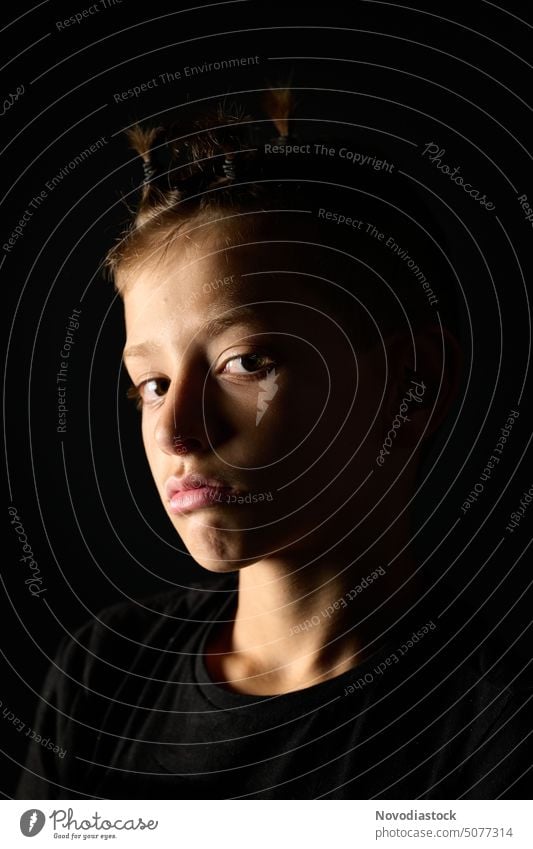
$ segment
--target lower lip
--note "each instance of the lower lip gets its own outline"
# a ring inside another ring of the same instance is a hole
[[[179,514],[202,508],[211,507],[223,504],[228,503],[227,496],[232,492],[231,488],[206,486],[187,490],[179,491],[174,494],[170,500],[169,505],[169,511],[174,514]]]

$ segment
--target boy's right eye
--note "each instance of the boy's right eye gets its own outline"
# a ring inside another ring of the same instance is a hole
[[[167,378],[152,377],[142,381],[137,385],[132,386],[128,391],[128,397],[134,400],[138,409],[158,402],[167,392],[171,381]]]

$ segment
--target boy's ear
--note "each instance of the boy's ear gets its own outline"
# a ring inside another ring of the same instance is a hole
[[[430,436],[441,426],[459,390],[463,363],[463,356],[457,339],[445,328],[432,324],[421,329],[414,334],[415,349],[410,334],[396,334],[385,340],[387,363],[387,390],[382,414],[391,422],[398,413],[402,405],[408,404],[409,430],[412,436]]]

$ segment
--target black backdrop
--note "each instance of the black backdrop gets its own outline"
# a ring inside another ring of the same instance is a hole
[[[121,133],[131,122],[189,113],[193,103],[239,92],[248,93],[288,79],[298,92],[302,116],[359,124],[370,138],[384,132],[407,139],[420,150],[430,141],[445,149],[443,161],[455,166],[494,203],[494,210],[483,208],[421,157],[414,177],[435,193],[451,232],[456,234],[454,259],[464,280],[471,324],[472,368],[464,405],[457,413],[453,436],[425,487],[421,515],[433,514],[418,539],[422,551],[432,552],[427,573],[444,602],[459,595],[479,620],[479,629],[507,648],[523,632],[509,654],[510,669],[529,662],[531,590],[528,547],[533,507],[512,531],[505,528],[532,483],[527,383],[530,349],[531,226],[519,199],[525,193],[533,205],[529,142],[530,42],[529,4],[474,1],[456,11],[445,2],[401,4],[378,2],[300,4],[255,2],[197,3],[186,11],[162,2],[48,3],[3,9],[2,219],[2,295],[9,305],[4,388],[8,507],[15,508],[39,569],[31,569],[9,513],[2,573],[4,634],[0,696],[2,704],[2,792],[10,797],[27,742],[15,719],[30,726],[44,672],[61,637],[111,602],[208,579],[182,549],[160,507],[140,445],[137,417],[125,400],[126,381],[119,368],[123,334],[121,311],[111,285],[103,281],[99,265],[125,219],[125,200],[140,182],[139,167]],[[67,369],[65,433],[58,433],[57,375],[68,321],[74,309],[81,310]],[[519,411],[500,461],[467,513],[460,507],[479,479],[511,410]],[[227,70],[205,67],[230,57],[257,57],[255,63]],[[60,22],[84,10],[88,13],[67,27]],[[138,96],[121,98],[124,91],[145,84]],[[95,149],[77,165],[74,158],[93,144]]]

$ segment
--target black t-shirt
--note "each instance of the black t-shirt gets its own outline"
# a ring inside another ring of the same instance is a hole
[[[242,695],[210,680],[202,652],[209,630],[217,620],[231,619],[236,603],[236,591],[193,588],[107,608],[62,644],[45,682],[34,727],[43,739],[30,742],[26,767],[18,785],[17,798],[88,798],[413,799],[459,799],[531,798],[533,786],[533,687],[519,678],[509,687],[510,667],[488,655],[485,643],[479,647],[453,611],[439,618],[437,611],[419,605],[391,630],[387,644],[354,668],[327,681],[282,695],[258,696]]]

